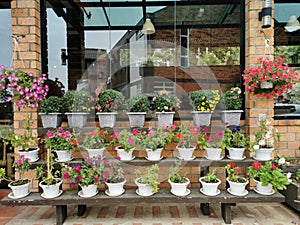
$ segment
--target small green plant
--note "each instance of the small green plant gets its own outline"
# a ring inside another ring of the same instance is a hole
[[[213,173],[209,173],[204,176],[204,181],[207,183],[217,183],[218,181],[218,179],[216,175],[216,169],[215,169],[211,172]]]
[[[122,108],[122,105],[124,101],[124,97],[122,93],[118,91],[111,89],[107,89],[100,93],[99,94],[96,103],[96,110],[99,112],[114,112]]]
[[[197,90],[195,91],[189,92],[188,94],[190,101],[190,103],[195,111],[209,112],[213,111],[220,100],[220,95],[218,90]]]
[[[247,181],[247,179],[243,177],[241,177],[236,174],[240,169],[241,168],[237,166],[237,168],[234,163],[235,162],[231,162],[225,166],[226,172],[227,170],[228,179],[233,182],[244,183],[248,182]]]
[[[240,88],[238,87],[233,87],[229,90],[228,90],[222,95],[221,100],[221,101],[224,105],[226,110],[240,110],[242,106],[242,98],[241,94],[242,92]]]
[[[150,103],[148,97],[145,95],[140,95],[142,94],[135,96],[130,98],[125,101],[125,105],[127,112],[149,112],[150,110]]]
[[[50,97],[45,99],[41,101],[41,107],[40,112],[48,114],[49,113],[63,113],[65,108],[65,99],[61,97],[55,96],[50,96]]]
[[[150,187],[152,187],[154,193],[158,192],[159,188],[158,185],[159,185],[158,176],[159,178],[158,174],[159,168],[157,164],[153,164],[151,167],[147,167],[146,171],[144,174],[141,170],[137,169],[135,170],[135,174],[138,178],[138,180],[136,180],[140,183],[145,184]]]
[[[185,179],[186,174],[184,171],[183,173],[181,161],[177,161],[176,160],[175,165],[173,165],[170,169],[169,178],[171,182],[176,183],[183,183],[187,182],[186,177]]]
[[[227,149],[232,147],[237,148],[245,148],[248,144],[249,142],[247,137],[242,133],[241,128],[240,126],[236,126],[236,127],[231,129],[228,127],[226,127],[223,139],[224,145]]]
[[[65,93],[66,109],[69,112],[90,112],[93,107],[92,108],[92,103],[91,99],[90,94],[84,91],[81,91],[69,90]]]

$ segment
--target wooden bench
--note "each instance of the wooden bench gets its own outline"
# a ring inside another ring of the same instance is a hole
[[[129,188],[123,195],[115,197],[106,196],[103,191],[91,198],[83,198],[78,196],[77,191],[64,191],[62,195],[53,199],[46,199],[41,197],[40,193],[32,193],[28,196],[21,199],[11,199],[6,197],[1,200],[1,205],[14,206],[41,205],[51,205],[56,207],[56,225],[62,225],[67,216],[67,206],[74,205],[78,205],[78,216],[83,215],[87,205],[109,205],[128,204],[132,203],[136,204],[161,203],[198,203],[202,204],[211,203],[221,203],[221,214],[226,224],[230,224],[232,215],[231,212],[231,206],[237,203],[269,202],[284,202],[285,200],[284,196],[279,193],[275,193],[274,195],[268,196],[259,195],[253,191],[249,191],[248,195],[242,197],[229,194],[226,190],[222,190],[220,194],[216,196],[208,196],[204,195],[197,189],[191,189],[191,193],[187,196],[183,197],[178,197],[171,194],[169,189],[160,189],[159,192],[151,196],[146,197],[142,197],[136,194],[135,190]]]

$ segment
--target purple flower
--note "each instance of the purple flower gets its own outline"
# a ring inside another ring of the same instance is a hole
[[[134,139],[131,137],[129,137],[128,140],[128,144],[130,144],[130,145],[134,143]]]

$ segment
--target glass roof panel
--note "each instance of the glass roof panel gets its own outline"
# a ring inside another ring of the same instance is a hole
[[[90,8],[85,8],[86,11],[91,13],[91,17],[89,20],[85,15],[84,20],[84,25],[87,26],[108,26],[108,23],[105,16],[103,9],[98,7],[88,7]]]
[[[275,4],[274,10],[275,20],[280,23],[285,23],[289,20],[290,16],[296,16],[296,18],[299,18],[300,16],[300,4],[296,4],[278,3],[279,4]]]
[[[108,15],[110,22],[111,25],[114,26],[121,26],[131,25],[133,26],[138,24],[138,23],[143,17],[142,7],[107,7],[105,9]]]

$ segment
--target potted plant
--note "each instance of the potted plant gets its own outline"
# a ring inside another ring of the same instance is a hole
[[[172,125],[171,127],[166,126],[160,127],[161,126],[155,127],[149,127],[147,131],[142,131],[140,134],[140,144],[142,148],[146,150],[147,154],[147,160],[153,161],[157,161],[162,159],[161,152],[162,154],[163,149],[167,144],[172,142],[174,136],[174,132],[172,131],[176,129],[176,125]]]
[[[24,157],[24,155],[20,155],[20,158],[16,159],[13,164],[13,167],[17,169],[19,173],[19,179],[15,180],[10,179],[5,176],[5,168],[0,168],[0,183],[4,180],[9,182],[8,187],[11,188],[12,192],[8,194],[8,197],[13,199],[17,199],[22,198],[30,194],[30,186],[31,180],[23,178],[25,172],[29,171],[30,165],[29,159]]]
[[[61,195],[63,191],[60,188],[63,181],[60,177],[60,172],[61,171],[57,170],[53,173],[54,165],[54,155],[51,149],[52,148],[47,148],[46,161],[46,170],[44,170],[44,166],[38,167],[36,167],[36,175],[37,179],[42,179],[42,180],[39,184],[43,191],[44,192],[40,195],[44,198],[55,198]]]
[[[125,101],[125,105],[127,112],[128,118],[129,116],[130,127],[143,127],[144,125],[146,115],[150,110],[150,103],[148,97],[145,95],[140,94],[136,96],[130,98]]]
[[[276,145],[280,140],[281,136],[277,129],[273,128],[275,127],[270,126],[271,122],[267,119],[261,119],[259,122],[259,126],[257,130],[254,133],[254,140],[250,145],[250,150],[254,150],[255,152],[255,157],[254,157],[256,160],[265,161],[271,160],[271,155]]]
[[[197,139],[197,135],[200,130],[200,126],[196,126],[195,128],[192,124],[186,124],[188,125],[183,124],[182,125],[178,127],[177,140],[178,142],[177,147],[179,154],[179,159],[186,160],[192,160],[196,157],[194,156],[193,155],[193,151],[194,152]]]
[[[183,172],[181,162],[176,160],[175,165],[173,165],[170,169],[169,177],[168,181],[171,186],[171,188],[170,192],[175,195],[178,196],[187,196],[190,192],[190,190],[186,187],[190,184],[190,180],[186,177],[186,173]]]
[[[199,182],[201,183],[202,188],[200,188],[200,192],[204,194],[204,195],[211,196],[215,196],[219,194],[220,194],[221,191],[218,188],[218,187],[221,183],[221,180],[215,175],[216,171],[215,169],[211,172],[213,173],[208,173],[204,176],[199,178]]]
[[[118,156],[114,159],[104,160],[104,175],[105,183],[108,188],[105,192],[108,196],[117,196],[122,195],[125,191],[124,186],[126,182],[125,175],[124,177],[124,172],[121,166],[120,157]]]
[[[81,146],[87,150],[89,158],[100,155],[102,158],[105,148],[107,148],[110,144],[111,143],[106,143],[106,138],[108,134],[107,130],[99,129],[101,128],[96,128],[96,129],[92,131],[85,134],[85,137],[83,142]]]
[[[141,196],[150,196],[157,192],[158,192],[159,189],[158,184],[159,186],[158,176],[159,178],[158,174],[159,168],[157,164],[153,164],[152,166],[148,167],[147,167],[145,172],[143,172],[140,170],[139,169],[135,170],[135,173],[137,177],[135,180],[135,184],[139,187],[138,188],[136,191],[137,194]]]
[[[244,110],[241,110],[242,106],[242,98],[241,94],[242,92],[240,88],[238,87],[233,87],[229,90],[225,91],[225,92],[221,97],[221,101],[225,107],[225,110],[220,111],[221,119],[222,123],[228,123],[228,126],[232,125],[236,126],[240,124],[240,120],[241,114]]]
[[[124,100],[124,97],[122,93],[118,91],[112,89],[108,89],[101,92],[98,95],[98,97],[96,103],[96,109],[100,124],[100,127],[114,127],[116,120],[117,111],[119,108],[120,110]]]
[[[35,162],[39,160],[38,154],[39,150],[38,144],[39,138],[31,134],[31,125],[33,121],[30,118],[30,114],[26,114],[25,125],[24,124],[25,131],[22,135],[22,133],[17,134],[14,130],[8,129],[2,130],[0,136],[4,141],[7,144],[12,148],[18,149],[18,154],[20,155],[24,155],[24,157],[29,159],[29,162]]]
[[[51,97],[42,100],[41,102],[41,106],[39,115],[41,116],[42,124],[44,128],[55,128],[61,126],[62,120],[62,113],[64,112],[65,106],[65,99],[61,97],[55,96],[49,96]]]
[[[90,95],[89,93],[84,91],[69,90],[65,93],[66,109],[66,114],[68,118],[68,124],[70,128],[76,127],[81,128],[85,126],[86,125],[88,116],[92,108],[92,104]]]
[[[95,165],[99,165],[101,162],[101,158],[99,155],[98,157],[94,157],[92,158],[88,157],[81,165],[77,165],[72,167],[68,165],[64,165],[63,170],[63,175],[64,179],[70,179],[70,184],[78,184],[81,188],[82,189],[78,192],[78,196],[86,198],[95,196],[98,192],[97,188],[100,183],[101,185],[103,178],[102,180],[102,175],[101,173],[97,173],[93,168]]]
[[[154,95],[153,101],[155,105],[156,115],[157,113],[158,119],[158,125],[161,126],[168,126],[172,125],[173,121],[173,118],[176,110],[179,109],[181,103],[178,97],[177,96],[166,91],[160,91],[155,97]]]
[[[54,161],[61,162],[66,162],[72,160],[72,153],[75,149],[77,146],[77,141],[75,133],[69,131],[65,131],[62,127],[60,127],[56,130],[51,131],[49,130],[47,131],[45,139],[45,147],[55,151],[57,155],[57,157]]]
[[[234,163],[235,162],[231,162],[225,166],[226,172],[227,172],[227,176],[226,180],[229,184],[229,188],[227,190],[230,194],[238,196],[244,196],[248,194],[248,191],[244,188],[246,188],[246,186],[249,182],[246,178],[239,176],[236,174],[240,169],[240,167],[236,167]]]
[[[248,173],[249,177],[254,179],[256,186],[254,189],[257,193],[264,195],[270,195],[274,194],[277,190],[284,190],[289,183],[287,176],[282,173],[282,172],[283,171],[270,161],[268,161],[263,165],[259,162],[253,162],[251,166],[248,167]]]
[[[120,132],[114,132],[114,137],[113,142],[118,142],[119,146],[116,147],[116,149],[118,153],[118,155],[122,161],[129,161],[134,159],[133,154],[134,149],[135,151],[135,147],[138,142],[138,138],[137,133],[138,135],[138,130],[134,129],[132,131],[126,130],[128,129],[124,129]]]
[[[229,155],[227,156],[229,159],[236,160],[242,160],[246,158],[244,155],[244,153],[245,149],[249,142],[247,137],[246,137],[244,133],[242,133],[241,128],[240,126],[237,126],[231,129],[228,127],[226,127],[223,139],[225,143],[226,149],[228,149]]]
[[[205,132],[200,133],[200,139],[198,139],[198,144],[206,146],[205,150],[206,152],[205,158],[209,159],[210,160],[220,160],[223,158],[222,153],[223,149],[225,149],[226,145],[226,140],[224,136],[225,131],[221,129],[209,135],[207,132],[207,130],[205,130]]]
[[[194,111],[192,111],[193,118],[195,126],[208,126],[210,125],[211,117],[212,114],[215,109],[216,106],[220,100],[220,95],[218,90],[212,90],[206,89],[208,90],[198,90],[190,92],[188,94],[191,106],[192,106]]]
[[[252,67],[244,70],[244,74],[242,75],[244,80],[245,90],[256,95],[259,98],[263,97],[270,98],[276,98],[281,95],[287,90],[292,89],[293,85],[299,81],[298,71],[297,73],[287,65],[281,57],[277,56],[274,61],[268,58],[259,58],[259,66],[252,68]]]

